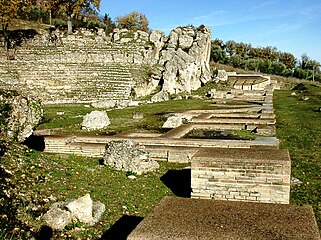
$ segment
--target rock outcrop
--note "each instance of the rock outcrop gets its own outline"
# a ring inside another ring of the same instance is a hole
[[[146,151],[144,146],[139,144],[139,143],[132,140],[121,140],[117,141],[112,141],[107,144],[105,149],[105,153],[103,159],[105,165],[112,166],[118,170],[127,171],[135,173],[139,175],[150,171],[154,171],[159,168],[159,164],[155,161],[151,159],[148,152]]]
[[[201,25],[199,28],[189,27],[179,27],[171,31],[168,40],[165,44],[168,48],[162,50],[159,64],[164,66],[163,79],[163,84],[162,89],[172,94],[175,94],[185,92],[189,93],[193,90],[195,90],[208,81],[211,80],[211,75],[209,63],[211,47],[211,36],[209,28]]]
[[[1,128],[0,131],[0,135],[4,135],[12,139],[22,142],[32,134],[35,126],[39,124],[43,116],[43,110],[40,101],[36,99],[26,95],[21,94],[15,91],[8,91],[0,90],[0,124]]]

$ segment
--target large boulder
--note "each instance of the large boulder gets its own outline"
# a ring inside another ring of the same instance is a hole
[[[95,130],[103,129],[110,125],[110,121],[108,116],[106,112],[104,111],[92,111],[84,116],[83,121],[81,125],[81,129],[88,130],[88,131]]]
[[[48,212],[44,214],[42,218],[46,223],[50,227],[57,230],[61,230],[65,228],[65,226],[72,222],[79,221],[88,225],[93,225],[99,221],[101,217],[105,210],[105,205],[99,201],[93,202],[89,194],[87,194],[79,198],[71,201],[54,203],[50,208]]]
[[[84,223],[91,223],[93,220],[92,214],[92,210],[93,202],[89,194],[84,195],[86,196],[81,197],[74,201],[73,201],[66,205],[66,207],[71,213],[73,217]]]
[[[121,140],[117,141],[113,141],[109,142],[106,146],[104,155],[103,159],[105,165],[112,166],[118,170],[127,171],[133,172],[139,175],[146,172],[153,171],[159,168],[159,164],[155,161],[151,160],[148,152],[146,151],[144,146],[132,140]]]
[[[15,91],[4,90],[0,90],[0,128],[1,126],[0,134],[6,135],[8,137],[17,140],[21,142],[30,136],[33,132],[34,127],[39,124],[43,116],[43,110],[40,101],[30,96],[24,95],[19,93]]]

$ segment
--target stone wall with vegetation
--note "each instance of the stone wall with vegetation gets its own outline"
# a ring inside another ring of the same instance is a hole
[[[73,103],[92,102],[107,99],[128,99],[134,97],[146,96],[161,90],[171,93],[189,92],[196,89],[211,79],[209,66],[210,48],[210,30],[206,27],[202,26],[197,29],[193,27],[178,27],[171,32],[169,37],[165,37],[163,32],[154,29],[149,33],[141,31],[132,32],[125,29],[115,29],[108,37],[102,30],[97,32],[86,30],[80,30],[71,35],[65,35],[56,30],[36,35],[32,38],[25,41],[16,49],[15,60],[6,60],[6,53],[1,50],[0,59],[0,86],[9,89],[23,89],[40,98],[45,103]]]
[[[0,138],[17,140],[19,141],[23,141],[31,135],[35,126],[39,123],[43,115],[43,111],[41,105],[39,101],[29,96],[23,95],[15,91],[5,91],[0,88]]]

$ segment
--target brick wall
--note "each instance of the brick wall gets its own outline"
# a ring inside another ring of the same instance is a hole
[[[289,154],[287,150],[261,148],[251,149],[216,149],[201,149],[192,159],[192,198],[210,198],[218,200],[252,201],[259,202],[282,203],[284,204],[289,203],[290,183],[291,163]]]

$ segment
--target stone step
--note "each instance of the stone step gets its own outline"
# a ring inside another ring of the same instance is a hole
[[[222,124],[246,124],[269,125],[273,125],[276,123],[275,119],[260,119],[242,118],[237,118],[233,119],[229,118],[220,118],[202,119],[194,119],[194,118],[189,121],[192,123],[202,123],[217,124],[215,123]]]

